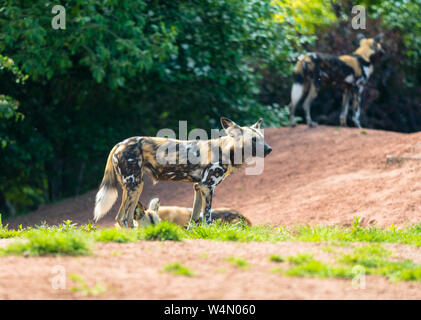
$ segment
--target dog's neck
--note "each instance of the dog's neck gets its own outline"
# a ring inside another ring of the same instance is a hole
[[[370,45],[366,43],[361,46],[356,50],[352,53],[358,55],[364,60],[367,62],[371,63],[371,58],[374,53],[374,51],[370,46]]]

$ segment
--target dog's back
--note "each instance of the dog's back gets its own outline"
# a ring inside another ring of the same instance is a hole
[[[144,215],[140,218],[136,218],[138,225],[145,226],[152,224],[156,224],[158,219],[167,221],[172,222],[183,227],[189,224],[192,213],[192,208],[183,207],[175,206],[160,206],[157,212],[159,218],[155,217],[155,213],[150,210],[146,210]],[[212,220],[213,221],[219,220],[226,223],[232,224],[240,222],[244,221],[243,222],[248,225],[252,225],[251,224],[250,220],[244,216],[239,212],[233,209],[227,208],[220,208],[211,210]],[[141,204],[138,204],[137,210],[141,210]]]
[[[167,221],[172,222],[181,226],[185,226],[189,223],[192,212],[192,208],[181,207],[175,206],[161,206],[159,209],[158,214],[161,219]]]
[[[179,207],[175,206],[161,206],[158,212],[159,217],[163,220],[169,221],[177,224],[181,226],[185,226],[189,223],[192,212],[192,208]],[[231,224],[237,223],[243,221],[246,225],[251,225],[250,219],[248,219],[239,212],[233,209],[227,208],[220,208],[216,209],[212,209],[211,212],[212,221],[220,220],[220,221]]]

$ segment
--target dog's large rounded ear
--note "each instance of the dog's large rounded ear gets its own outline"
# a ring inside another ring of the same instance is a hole
[[[262,122],[263,120],[264,119],[260,118],[259,119],[255,124],[250,127],[256,129],[258,129],[259,131]]]
[[[357,34],[356,37],[356,41],[359,46],[361,41],[361,40],[366,38],[366,36],[362,33],[361,32]]]
[[[227,118],[223,117],[221,117],[220,120],[222,126],[225,131],[228,135],[234,136],[240,133],[241,133],[241,127],[239,126],[233,121]]]
[[[158,198],[154,198],[150,201],[148,211],[151,211],[157,213],[159,209],[160,205],[160,199]]]
[[[375,42],[379,42],[378,43],[383,41],[384,35],[384,33],[382,32],[379,34],[374,38]]]

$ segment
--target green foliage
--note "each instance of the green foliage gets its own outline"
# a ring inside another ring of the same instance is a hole
[[[163,271],[177,275],[181,275],[190,277],[194,276],[194,273],[187,267],[178,262],[174,262],[164,266]]]
[[[6,130],[5,131],[6,126],[4,121],[12,119],[16,122],[24,118],[23,114],[17,111],[19,106],[19,102],[7,95],[0,94],[0,119],[2,120],[0,123],[0,148],[4,148],[11,142],[8,134]],[[28,77],[28,76],[23,74],[19,68],[15,65],[14,61],[10,58],[1,54],[0,55],[0,72],[4,72],[6,71],[10,73],[15,83],[23,84]]]
[[[377,3],[370,8],[373,12],[375,17],[382,18],[383,27],[390,30],[398,30],[404,33],[404,42],[408,59],[407,64],[410,66],[419,65],[421,61],[421,22],[419,18],[419,14],[421,10],[421,0],[383,0],[375,2]]]
[[[284,21],[292,18],[295,23],[296,30],[306,34],[314,34],[317,28],[318,28],[330,25],[337,20],[331,4],[337,1],[323,0],[274,0],[273,3],[278,4],[286,8],[285,12],[279,13],[275,15],[275,19],[279,21]]]
[[[147,227],[143,230],[143,237],[145,240],[160,241],[168,241],[166,240],[175,241],[181,241],[182,237],[182,231],[181,227],[173,223],[167,221],[163,221],[159,224],[155,225],[151,225]]]
[[[10,244],[4,249],[0,249],[0,254],[5,255],[20,255],[33,256],[56,255],[87,255],[91,253],[91,240],[89,236],[79,231],[70,231],[66,232],[54,230],[42,229],[34,229],[28,231],[23,234],[25,238],[22,241],[18,240]]]

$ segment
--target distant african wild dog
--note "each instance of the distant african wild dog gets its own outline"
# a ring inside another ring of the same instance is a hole
[[[375,59],[383,53],[381,42],[383,35],[381,34],[373,38],[368,39],[361,35],[358,36],[359,46],[351,55],[344,55],[338,56],[330,54],[318,53],[311,53],[300,57],[297,63],[294,75],[294,82],[291,90],[290,119],[291,126],[295,126],[295,111],[297,106],[302,104],[306,114],[307,123],[310,127],[314,127],[318,124],[311,120],[310,110],[311,104],[318,95],[321,85],[325,84],[340,88],[344,90],[342,100],[342,108],[340,116],[340,122],[341,126],[346,126],[346,121],[351,97],[353,101],[352,105],[354,113],[353,120],[357,127],[362,128],[359,119],[361,109],[361,99],[364,87],[373,71],[373,63]]]
[[[172,222],[186,228],[191,220],[191,219],[194,208],[190,208],[177,206],[159,206],[159,199],[154,197],[151,201],[147,210],[139,200],[135,210],[134,219],[138,226],[147,227],[145,226],[159,224],[163,220]],[[211,209],[211,218],[212,222],[217,220],[231,224],[242,222],[247,225],[251,225],[251,222],[244,216],[236,210],[227,208],[217,208],[215,209]],[[195,200],[201,198],[199,183],[195,183]],[[200,208],[198,212],[200,213]],[[199,218],[200,223],[201,218]]]
[[[211,205],[214,188],[230,174],[242,168],[247,161],[254,157],[264,157],[272,151],[271,147],[265,143],[260,127],[262,118],[252,126],[241,127],[231,120],[221,117],[221,124],[227,135],[217,139],[205,140],[180,140],[157,137],[131,137],[113,147],[108,157],[104,175],[100,188],[96,196],[94,215],[96,221],[103,217],[111,208],[118,196],[117,185],[121,186],[123,191],[122,202],[116,219],[120,226],[133,227],[133,220],[134,212],[143,188],[143,174],[145,173],[155,181],[165,180],[170,181],[198,183],[203,190],[205,205],[203,215],[206,223],[211,223]]]

